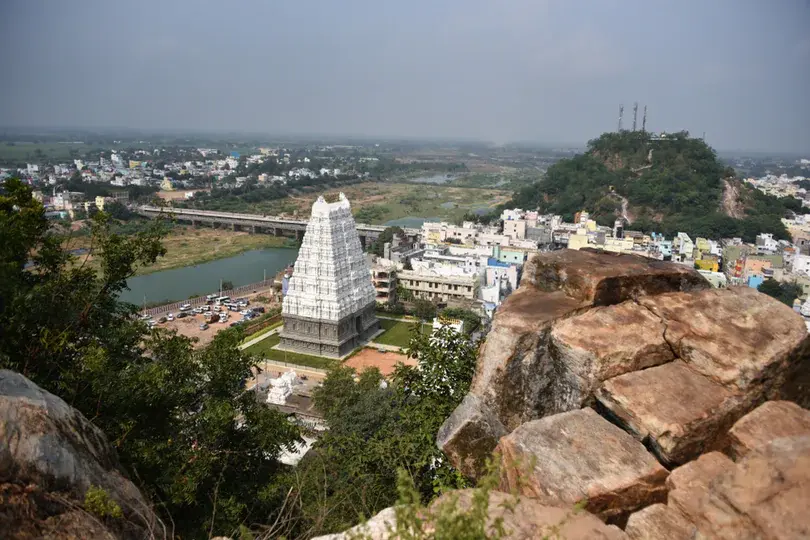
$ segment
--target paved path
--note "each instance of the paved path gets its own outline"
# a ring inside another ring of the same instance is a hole
[[[414,317],[405,318],[401,318],[383,315],[377,314],[377,318],[380,319],[392,320],[396,321],[405,322],[418,322],[418,319]]]
[[[401,352],[403,348],[395,345],[383,344],[371,341],[366,344],[366,347],[377,349],[382,349],[391,352]]]
[[[278,333],[283,327],[283,325],[281,325],[253,339],[238,346],[239,350],[243,350],[273,335]]]

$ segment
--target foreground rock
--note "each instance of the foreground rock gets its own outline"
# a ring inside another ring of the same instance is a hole
[[[674,471],[670,477],[669,506],[677,510],[697,527],[698,531],[707,538],[728,539],[759,538],[789,539],[810,537],[810,515],[807,511],[807,502],[810,498],[810,436],[777,439],[744,458],[736,465],[718,454],[709,454]],[[713,466],[706,467],[706,460],[714,461]]]
[[[580,407],[592,398],[592,390],[605,378],[670,360],[672,352],[663,340],[661,323],[648,311],[633,303],[614,309],[582,315],[594,306],[606,306],[666,292],[703,290],[710,286],[698,273],[681,265],[660,262],[635,256],[564,250],[534,255],[525,265],[520,287],[501,306],[481,351],[470,393],[478,398],[476,402],[459,407],[448,420],[448,426],[440,431],[437,443],[466,475],[474,477],[478,471],[470,469],[472,464],[480,463],[499,441],[501,425],[507,432],[532,419]],[[576,325],[565,325],[565,319],[579,315],[583,331],[577,336]],[[610,338],[610,331],[622,333],[624,344]],[[553,325],[558,326],[551,346]],[[614,324],[609,331],[603,324]]]
[[[631,540],[693,540],[697,534],[697,528],[681,514],[665,505],[659,503],[647,507],[642,510],[631,515],[624,530]]]
[[[90,486],[101,487],[122,509],[124,518],[116,520],[114,530],[108,532],[116,537],[144,538],[149,530],[158,535],[159,522],[147,501],[133,484],[121,474],[115,451],[98,428],[59,398],[43,390],[22,375],[6,370],[0,370],[0,482],[23,486],[32,485],[36,496],[17,498],[21,505],[51,500],[60,500],[62,507],[49,505],[47,512],[50,518],[54,518],[54,512],[68,522],[76,523],[77,514],[83,515],[87,522],[97,520],[85,512],[78,511]],[[83,537],[100,537],[97,530],[89,531]],[[49,537],[68,538],[72,536],[53,536],[42,532]],[[43,522],[43,531],[49,528]],[[15,531],[8,531],[13,537]]]
[[[607,379],[672,361],[675,357],[673,351],[664,339],[665,324],[647,309],[631,300],[614,306],[593,308],[583,314],[556,321],[552,326],[546,362],[555,367],[546,380],[546,387],[539,393],[535,407],[538,415],[543,416],[580,408],[588,404],[595,390]]]
[[[509,492],[513,490],[551,505],[585,503],[585,509],[610,522],[620,523],[630,513],[652,502],[663,501],[666,496],[665,482],[668,473],[644,447],[630,435],[588,408],[550,416],[524,424],[500,441],[497,450],[501,460],[501,490]]]
[[[597,393],[599,404],[623,427],[641,441],[646,442],[661,461],[669,465],[685,463],[703,453],[722,447],[726,430],[746,411],[746,407],[736,395],[719,384],[694,371],[680,360],[645,370],[633,372],[608,380]]]
[[[661,317],[667,324],[665,338],[680,358],[696,371],[731,390],[744,393],[758,404],[768,399],[776,399],[786,393],[788,379],[810,366],[810,340],[803,318],[777,300],[745,286],[731,290],[708,290],[690,294],[667,294],[641,299],[640,303]],[[787,395],[789,399],[796,398],[808,399],[807,395]]]
[[[538,290],[547,292],[562,290],[569,296],[593,305],[599,306],[616,304],[628,299],[677,291],[694,291],[708,288],[709,284],[699,274],[684,266],[637,256],[582,250],[561,250],[534,256],[525,266],[521,285],[532,285]]]
[[[496,532],[496,521],[501,521],[505,535],[500,538],[507,540],[525,540],[550,537],[563,538],[567,540],[622,540],[628,537],[616,526],[607,525],[591,514],[568,507],[553,506],[545,505],[536,500],[524,497],[516,499],[508,494],[490,491],[487,508],[486,531],[490,535]],[[373,540],[383,540],[400,538],[390,533],[396,528],[396,517],[394,508],[387,508],[372,518],[365,524],[355,527],[344,533],[322,536],[313,540],[348,540],[359,536]],[[469,512],[473,506],[474,489],[449,492],[436,500],[430,507],[422,533],[428,535],[441,531],[436,531],[435,518],[439,514],[446,516],[456,512]]]
[[[785,401],[768,401],[738,421],[729,432],[729,439],[730,443],[729,452],[735,459],[740,459],[756,449],[763,448],[770,442],[783,437],[810,436],[810,411],[802,408],[794,403]]]

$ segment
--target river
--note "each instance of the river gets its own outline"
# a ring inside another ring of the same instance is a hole
[[[140,305],[144,302],[172,301],[182,300],[194,296],[217,292],[221,280],[233,282],[234,287],[262,281],[266,272],[268,279],[295,261],[298,253],[296,249],[276,248],[258,250],[247,251],[239,255],[188,267],[166,270],[131,278],[128,282],[129,290],[124,290],[120,296],[121,300]]]

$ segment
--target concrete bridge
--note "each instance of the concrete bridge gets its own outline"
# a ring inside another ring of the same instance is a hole
[[[213,226],[226,226],[236,230],[292,237],[301,240],[305,232],[308,221],[302,220],[263,215],[198,210],[194,209],[172,208],[164,208],[145,205],[137,207],[136,212],[146,217],[155,218],[162,216],[170,217],[178,221],[188,222],[195,226],[206,224]],[[369,241],[373,241],[385,230],[386,226],[357,223],[356,227],[363,247]],[[416,237],[420,234],[420,229],[404,229],[408,236]]]

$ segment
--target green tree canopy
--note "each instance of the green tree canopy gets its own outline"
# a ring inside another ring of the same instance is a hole
[[[16,179],[7,180],[0,192],[0,367],[18,371],[42,387],[64,399],[102,429],[116,447],[123,466],[181,537],[208,537],[210,532],[230,535],[241,523],[270,520],[280,503],[267,485],[283,469],[276,456],[298,439],[298,431],[281,414],[262,405],[243,387],[254,361],[239,351],[240,333],[231,330],[219,333],[210,345],[195,349],[193,341],[166,330],[149,330],[137,317],[137,307],[117,300],[138,265],[152,263],[166,251],[162,245],[163,224],[156,222],[129,237],[110,232],[110,216],[100,211],[92,220],[92,256],[101,262],[98,271],[78,263],[62,246],[62,238],[52,233],[41,204],[32,198],[30,189]]]
[[[426,502],[445,489],[463,487],[467,484],[434,443],[438,429],[468,391],[475,368],[476,346],[466,338],[445,327],[434,336],[414,332],[409,352],[418,362],[418,368],[399,364],[391,381],[386,382],[377,369],[367,369],[357,376],[351,368],[342,367],[332,371],[314,395],[317,407],[323,413],[330,428],[315,444],[288,481],[294,488],[293,498],[299,513],[289,520],[296,523],[295,533],[306,537],[343,530],[356,523],[361,516],[369,517],[397,501],[398,470],[405,470],[413,479],[420,498]]]
[[[635,217],[632,228],[646,232],[659,232],[671,236],[682,230],[693,235],[717,238],[739,236],[750,242],[760,232],[772,232],[777,238],[788,239],[788,233],[780,219],[801,208],[801,202],[792,198],[779,199],[762,193],[733,178],[736,172],[720,163],[714,151],[703,140],[690,137],[684,132],[657,139],[644,132],[624,131],[619,133],[607,133],[589,142],[587,152],[570,159],[564,159],[549,168],[544,179],[517,191],[507,207],[536,208],[543,212],[560,214],[569,221],[579,210],[587,210],[601,225],[611,225],[620,214],[622,197],[626,198]],[[725,183],[730,181],[740,194],[740,203],[745,211],[745,219],[734,219],[720,211]]]
[[[792,307],[794,302],[803,292],[801,286],[795,282],[779,282],[773,279],[767,279],[758,286],[758,291],[768,295],[791,307]]]

